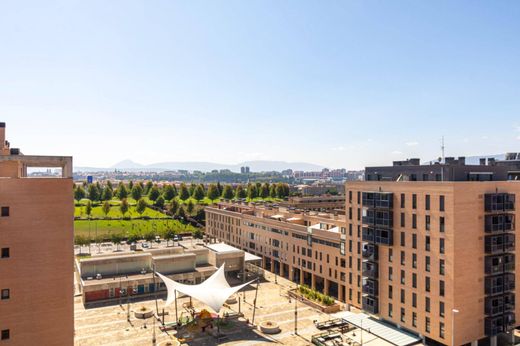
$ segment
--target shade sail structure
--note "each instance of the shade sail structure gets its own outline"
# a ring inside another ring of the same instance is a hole
[[[255,281],[255,280],[249,282],[238,286],[232,287],[229,285],[225,277],[225,271],[224,273],[225,264],[223,264],[214,274],[200,284],[194,285],[188,285],[179,283],[159,273],[156,274],[164,281],[167,288],[167,297],[166,306],[168,306],[174,302],[176,298],[176,291],[180,292],[200,301],[218,313],[227,299],[244,287]]]

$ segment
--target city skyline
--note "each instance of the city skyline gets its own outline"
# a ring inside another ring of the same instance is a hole
[[[517,150],[520,143],[519,65],[520,45],[518,41],[520,5],[512,1],[500,3],[450,2],[420,3],[341,2],[319,5],[308,2],[273,2],[187,3],[158,2],[151,8],[140,2],[59,2],[26,4],[6,3],[0,4],[0,28],[3,32],[0,83],[0,120],[9,123],[9,137],[17,139],[12,145],[26,152],[55,153],[74,156],[76,166],[108,167],[127,158],[144,164],[167,161],[205,161],[229,164],[252,160],[304,161],[332,168],[359,169],[417,156],[426,161],[440,157],[440,137],[445,136],[447,156],[493,155]]]

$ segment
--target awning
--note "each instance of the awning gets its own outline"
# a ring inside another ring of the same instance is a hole
[[[422,342],[421,338],[398,329],[362,313],[356,313],[345,311],[333,315],[336,317],[342,318],[349,323],[370,333],[396,346],[406,346],[416,344]]]
[[[284,218],[284,216],[279,214],[275,215],[270,216],[270,218],[277,219]]]
[[[258,261],[262,260],[262,258],[258,256],[252,254],[248,252],[245,252],[245,257],[244,261],[247,262],[251,262]]]
[[[214,274],[200,284],[196,285],[188,285],[179,283],[159,273],[156,274],[164,281],[167,288],[167,300],[165,305],[167,306],[173,303],[176,299],[176,291],[178,291],[194,298],[205,304],[218,313],[227,299],[244,287],[256,280],[254,280],[242,285],[231,287],[226,280],[224,270],[225,262]]]

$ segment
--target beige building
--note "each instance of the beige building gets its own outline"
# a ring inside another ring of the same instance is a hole
[[[456,345],[484,343],[497,344],[497,336],[510,337],[510,332],[517,324],[515,317],[518,313],[516,298],[515,278],[518,259],[515,255],[515,220],[517,213],[515,203],[520,197],[520,183],[503,181],[474,182],[470,181],[359,181],[346,183],[346,215],[299,211],[265,205],[228,204],[224,203],[206,208],[207,234],[262,257],[264,268],[300,283],[304,283],[422,337],[426,344],[452,344],[452,336]]]
[[[72,157],[25,156],[17,149],[13,149],[5,139],[5,123],[0,123],[0,288],[1,292],[0,307],[0,345],[72,345],[74,332],[73,309],[73,236]],[[27,178],[27,169],[31,167],[58,167],[62,169],[62,178]]]

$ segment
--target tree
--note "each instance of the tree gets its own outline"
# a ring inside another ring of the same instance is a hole
[[[181,183],[180,187],[180,191],[179,195],[180,199],[184,201],[188,199],[190,196],[189,190],[188,189],[185,183]]]
[[[86,197],[86,193],[82,186],[77,186],[77,187],[74,192],[74,196],[75,200],[79,201],[80,200]]]
[[[174,230],[170,228],[169,228],[164,232],[163,237],[166,241],[168,246],[169,241],[173,239],[174,239],[175,235],[176,234]]]
[[[182,219],[185,220],[187,215],[186,216],[186,212],[183,206],[182,205],[178,208],[177,213],[177,217]]]
[[[112,188],[107,185],[103,190],[101,199],[104,201],[108,201],[112,199],[113,197],[113,193]]]
[[[155,239],[156,235],[155,231],[151,230],[147,230],[144,235],[144,239],[150,243],[150,246],[152,249],[153,245],[153,240]]]
[[[260,194],[259,192],[260,197],[265,199],[265,198],[269,197],[269,185],[268,183],[264,183],[263,185],[262,183],[260,190]]]
[[[192,196],[197,185],[196,185],[193,183],[191,183],[188,189],[190,196]]]
[[[128,211],[129,209],[129,205],[127,200],[126,198],[121,200],[120,208],[121,214],[122,212],[123,217],[125,217],[125,215]]]
[[[177,200],[173,199],[172,199],[169,206],[169,210],[172,215],[175,215],[177,213],[179,206],[179,202]]]
[[[283,198],[288,196],[289,194],[289,187],[287,184],[279,183],[276,186],[276,194],[278,198]]]
[[[127,198],[128,196],[128,191],[126,187],[123,183],[120,183],[119,187],[118,188],[118,196],[121,201]]]
[[[110,212],[111,207],[109,202],[107,201],[105,201],[102,206],[102,210],[105,215],[105,219],[107,217],[109,212]]]
[[[233,189],[231,185],[228,184],[224,186],[222,193],[222,197],[225,199],[232,199],[234,195]]]
[[[276,188],[276,184],[272,184],[270,187],[270,196],[271,198],[275,198],[277,197]]]
[[[200,201],[203,199],[204,199],[205,193],[204,195],[204,191],[201,185],[197,185],[193,192],[192,196],[195,200]]]
[[[169,201],[176,197],[176,191],[175,191],[173,186],[168,184],[169,185],[164,186],[163,191],[163,195],[165,200]]]
[[[192,201],[190,199],[187,204],[186,209],[187,213],[190,214],[192,213],[194,209],[194,205]]]
[[[204,235],[204,232],[199,228],[197,228],[193,233],[194,238],[198,239],[202,239]]]
[[[154,185],[153,185],[152,181],[148,181],[145,186],[144,192],[147,196],[149,192]]]
[[[220,196],[221,195],[223,194],[223,188],[219,181],[216,186]]]
[[[248,186],[247,193],[247,197],[251,200],[252,200],[257,197],[258,197],[258,193],[255,184],[249,184]]]
[[[140,198],[137,202],[136,206],[136,210],[142,218],[142,214],[145,212],[147,205],[146,201],[142,198]]]
[[[89,219],[90,219],[90,218],[92,211],[92,205],[90,200],[88,201],[87,202],[85,206],[85,212],[87,215]]]
[[[143,191],[141,185],[135,183],[131,191],[131,195],[133,199],[137,201],[141,198]]]
[[[111,190],[113,190],[113,186],[110,180],[108,180],[107,179],[106,184]]]
[[[100,197],[99,191],[96,185],[92,184],[91,183],[88,187],[88,195],[90,200],[93,201],[98,201]]]
[[[235,193],[235,195],[237,199],[241,199],[246,198],[247,194],[242,185],[239,185],[236,190]]]
[[[155,184],[149,191],[148,196],[150,200],[155,201],[156,201],[159,196],[160,196],[160,192],[157,186]]]
[[[117,232],[113,232],[110,236],[111,242],[116,245],[116,251],[119,251],[119,246],[122,240],[123,240],[122,236],[118,233]]]
[[[128,189],[131,191],[133,188],[134,184],[132,180],[130,180],[128,185]]]
[[[163,196],[159,196],[156,200],[154,204],[157,207],[163,209],[165,204],[165,200],[164,200]]]
[[[213,200],[217,199],[220,195],[218,188],[215,184],[210,184],[208,189],[207,194],[208,198],[213,201]]]

